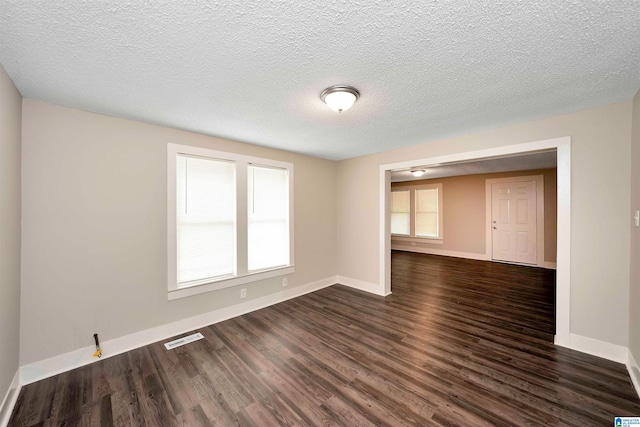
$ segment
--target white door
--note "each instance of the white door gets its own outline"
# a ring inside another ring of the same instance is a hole
[[[495,183],[491,184],[492,188],[491,214],[492,240],[492,258],[495,260],[531,264],[537,264],[537,208],[536,204],[537,194],[535,180],[525,182],[515,182]]]

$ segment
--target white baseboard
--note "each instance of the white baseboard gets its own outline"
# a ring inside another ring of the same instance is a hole
[[[400,245],[392,243],[391,248],[393,250],[412,252],[436,255],[447,256],[468,259],[487,261],[492,261],[491,257],[490,257],[485,254],[461,252],[433,248],[415,247]],[[557,262],[548,262],[544,261],[541,265],[536,266],[547,269],[557,269]]]
[[[382,296],[386,296],[382,290],[381,292],[380,285],[372,283],[350,278],[343,276],[338,275],[337,278],[337,283],[346,286],[374,294]]]
[[[20,379],[19,370],[17,370],[12,381],[8,390],[0,406],[0,427],[5,427],[7,426],[13,410],[21,389],[20,383]]]
[[[575,334],[569,334],[568,339],[560,339],[557,335],[555,339],[555,344],[564,347],[613,361],[620,363],[627,364],[628,360],[628,348],[626,347],[587,337]]]
[[[153,328],[110,340],[101,343],[102,359],[96,359],[92,355],[96,349],[93,345],[30,364],[22,366],[20,370],[20,383],[24,385],[113,356],[159,341],[251,312],[336,284],[336,275],[327,278],[231,306]]]
[[[627,368],[635,390],[640,398],[640,371],[639,366],[636,361],[630,349],[629,348],[628,355]]]
[[[491,261],[485,254],[461,252],[431,248],[418,247],[414,247],[401,245],[392,244],[391,247],[392,250],[396,250],[428,254],[446,256],[461,258],[472,259],[476,260]]]

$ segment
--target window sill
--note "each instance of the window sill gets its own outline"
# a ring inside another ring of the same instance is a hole
[[[293,273],[295,269],[293,265],[249,274],[243,276],[230,278],[208,283],[171,290],[168,293],[168,300],[174,300],[223,289],[231,287],[254,282]]]

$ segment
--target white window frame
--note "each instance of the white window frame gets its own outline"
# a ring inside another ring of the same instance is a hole
[[[172,300],[240,285],[289,274],[294,272],[294,177],[293,164],[284,162],[227,152],[218,151],[194,146],[167,143],[167,271],[168,299]],[[177,278],[177,251],[176,160],[178,155],[184,155],[230,161],[235,163],[236,175],[236,273],[234,277],[208,281],[185,287],[178,287]],[[247,215],[248,197],[247,168],[249,164],[287,169],[289,176],[289,265],[252,272],[248,272],[247,261],[247,240],[248,230]]]
[[[443,200],[443,187],[442,183],[426,184],[413,185],[408,183],[405,185],[394,185],[391,189],[391,191],[410,191],[410,235],[390,234],[395,239],[393,240],[413,242],[419,241],[427,243],[433,243],[442,244],[444,239],[443,214],[444,209]],[[415,228],[416,200],[415,191],[425,189],[438,189],[438,237],[418,236],[417,237]]]

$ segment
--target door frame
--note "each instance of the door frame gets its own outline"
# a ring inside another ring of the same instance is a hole
[[[492,184],[511,182],[525,182],[536,181],[536,264],[522,264],[525,265],[534,265],[540,267],[547,267],[544,260],[544,231],[544,175],[532,175],[530,176],[520,176],[486,179],[485,182],[486,195],[485,199],[486,203],[486,259],[493,261],[493,246],[491,218],[492,218]],[[508,262],[506,261],[495,261],[498,262]]]
[[[570,274],[571,262],[571,136],[516,144],[480,150],[444,155],[379,165],[379,282],[375,293],[382,295],[391,294],[391,247],[390,224],[390,174],[392,170],[407,169],[417,166],[425,166],[491,158],[497,158],[512,155],[555,150],[557,154],[557,259],[556,282],[556,328],[555,343],[570,348],[571,288],[571,279]]]

